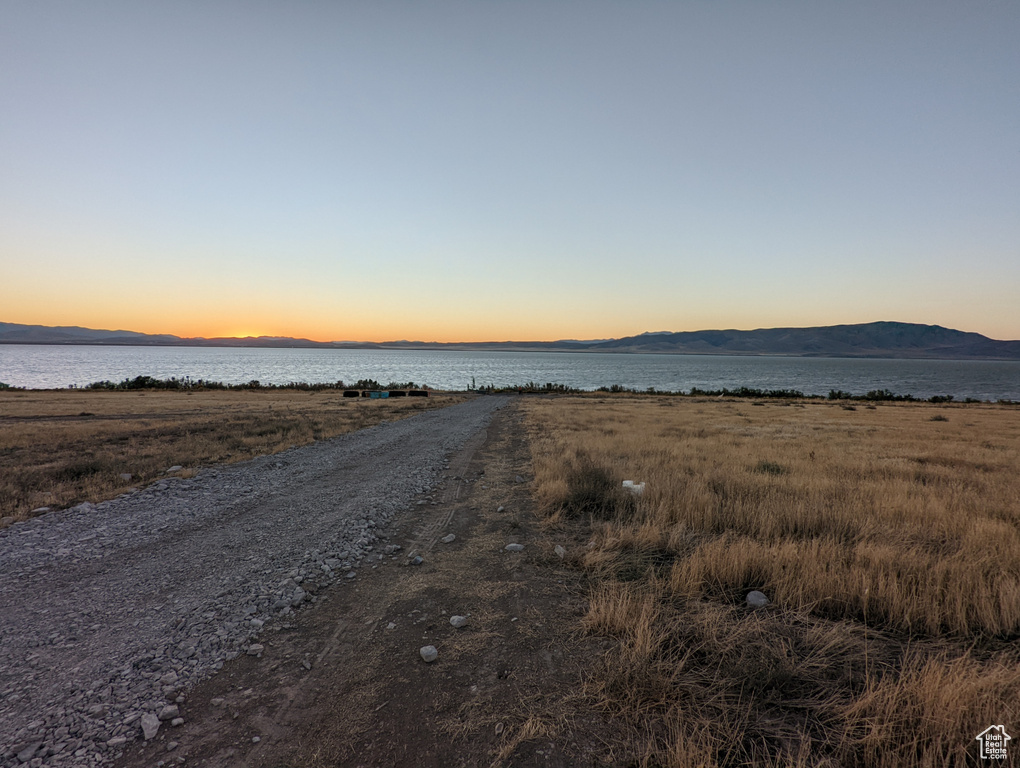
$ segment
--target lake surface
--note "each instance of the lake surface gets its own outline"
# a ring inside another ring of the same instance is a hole
[[[411,381],[439,389],[465,389],[474,384],[502,386],[550,382],[587,390],[618,384],[628,388],[679,391],[728,388],[795,389],[808,394],[826,395],[832,388],[860,394],[879,388],[923,398],[940,395],[987,400],[1020,400],[1020,361],[910,360],[584,353],[566,352],[479,352],[453,351],[285,349],[39,345],[0,345],[0,383],[35,389],[77,387],[101,380],[119,381],[141,375],[201,379],[235,384],[258,380],[264,384],[353,382],[372,378],[382,383]]]

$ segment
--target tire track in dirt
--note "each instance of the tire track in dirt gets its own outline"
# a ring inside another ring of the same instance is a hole
[[[464,483],[464,478],[469,466],[488,436],[488,426],[467,440],[463,448],[451,457],[442,482],[440,504],[449,505],[458,500]],[[434,510],[424,524],[415,529],[413,537],[406,547],[406,558],[412,558],[417,555],[429,555],[448,527],[457,509],[451,507],[445,511]],[[340,661],[342,649],[351,643],[350,633],[351,625],[348,621],[338,620],[335,629],[315,656],[313,668]],[[296,696],[287,695],[273,714],[271,722],[275,724],[290,720]],[[312,674],[311,670],[307,670],[294,683],[293,688],[297,691],[303,690]],[[362,625],[362,631],[370,634],[375,631],[379,622],[374,621]],[[387,701],[372,710],[377,712],[387,705]]]
[[[440,498],[436,503],[447,508],[446,514],[429,519],[425,524],[415,530],[413,536],[407,547],[407,557],[412,558],[418,555],[424,556],[431,553],[448,528],[456,511],[453,506],[459,499],[465,482],[464,478],[473,459],[488,437],[488,429],[486,428],[470,438],[465,444],[464,448],[452,457],[447,468]]]

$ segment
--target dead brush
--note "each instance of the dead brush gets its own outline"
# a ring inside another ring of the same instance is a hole
[[[559,505],[565,517],[597,520],[609,520],[633,517],[636,506],[634,495],[622,489],[622,481],[613,473],[598,463],[586,454],[580,453],[566,473],[566,494]]]
[[[587,523],[589,543],[573,562],[590,577],[589,607],[583,625],[587,632],[613,639],[608,654],[594,662],[584,690],[589,703],[632,727],[635,765],[668,767],[773,765],[931,768],[973,762],[973,738],[989,724],[1016,720],[1020,698],[1020,570],[1020,475],[1020,408],[982,405],[958,410],[962,416],[935,428],[927,420],[938,411],[930,404],[893,405],[848,412],[809,402],[802,408],[734,408],[733,404],[679,399],[663,409],[653,397],[623,399],[580,397],[528,402],[537,496],[550,511]],[[647,481],[647,492],[626,515],[616,507],[619,474]],[[750,589],[764,591],[773,604],[754,612],[743,600]]]
[[[800,614],[766,613],[702,602],[674,604],[657,601],[653,591],[631,584],[603,584],[596,588],[584,625],[590,632],[616,637],[619,649],[600,662],[585,685],[589,698],[611,717],[625,720],[645,733],[645,753],[653,764],[665,766],[748,765],[917,766],[965,764],[972,738],[988,723],[1016,716],[1020,691],[1020,669],[1000,662],[986,664],[963,657],[906,648],[895,637],[871,640],[878,667],[869,674],[864,661],[866,639],[863,631],[808,618]],[[661,729],[648,727],[649,721],[661,724]]]
[[[600,586],[585,625],[592,631],[615,636],[620,650],[604,660],[588,683],[588,694],[611,716],[629,720],[635,727],[652,719],[664,725],[662,731],[648,730],[646,750],[663,765],[737,765],[780,764],[801,752],[806,735],[823,741],[832,731],[833,684],[848,674],[842,665],[824,661],[824,654],[831,651],[827,637],[811,637],[810,626],[788,627],[778,620],[738,609],[700,603],[678,606],[658,602],[653,594],[630,585]],[[782,700],[796,700],[802,716],[792,723],[782,714]]]
[[[909,650],[902,660],[899,674],[887,674],[851,700],[836,707],[834,712],[844,723],[842,740],[834,746],[844,764],[892,768],[904,765],[931,766],[977,764],[974,737],[991,723],[1015,722],[1020,710],[1020,667],[997,660],[983,662],[963,654],[944,652],[930,655]]]
[[[682,530],[676,529],[668,532],[650,523],[625,527],[603,523],[594,525],[592,532],[592,545],[579,556],[576,564],[599,580],[613,580],[619,582],[629,582],[653,579],[669,579],[674,564],[696,548],[695,539]]]

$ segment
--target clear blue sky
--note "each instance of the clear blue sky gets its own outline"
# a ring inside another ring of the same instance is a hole
[[[324,340],[409,338],[432,340],[600,338],[648,331],[817,325],[884,320],[935,323],[1003,338],[1020,339],[1020,2],[993,0],[957,2],[65,2],[0,0],[0,320],[199,335],[294,335]]]

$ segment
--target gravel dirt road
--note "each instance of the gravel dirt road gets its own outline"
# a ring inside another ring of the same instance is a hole
[[[58,766],[95,765],[109,762],[145,743],[146,730],[165,752],[172,735],[181,729],[190,690],[227,665],[262,658],[265,630],[286,626],[313,612],[305,609],[325,599],[325,588],[332,584],[356,585],[372,565],[403,563],[410,547],[428,548],[441,525],[426,526],[401,551],[384,542],[383,532],[410,509],[437,506],[444,500],[428,496],[456,454],[481,434],[495,412],[507,405],[507,397],[479,397],[467,402],[249,462],[204,470],[188,480],[171,478],[108,502],[52,513],[0,530],[0,766]],[[180,760],[171,747],[165,761]]]

